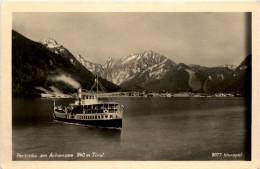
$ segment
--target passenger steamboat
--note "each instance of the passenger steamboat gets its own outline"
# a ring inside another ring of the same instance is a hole
[[[98,76],[96,76],[95,83],[91,88],[90,92],[83,92],[81,87],[79,88],[75,102],[66,106],[56,106],[54,101],[54,110],[53,117],[57,120],[67,122],[77,123],[84,124],[92,126],[108,128],[115,128],[122,129],[122,124],[123,112],[124,106],[116,102],[112,99],[108,97],[108,101],[100,101],[98,98],[98,87],[100,87],[105,94],[106,90],[98,80]],[[91,91],[95,85],[96,87],[96,92]]]

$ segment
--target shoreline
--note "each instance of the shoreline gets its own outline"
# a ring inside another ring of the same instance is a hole
[[[126,96],[114,95],[111,95],[107,96],[98,96],[98,98],[105,98],[109,97],[113,98],[117,97],[118,98],[246,98],[243,96],[221,96],[217,97],[213,96],[173,96],[169,97],[155,96],[151,97],[141,96]],[[38,97],[41,98],[47,98],[60,99],[58,98],[65,99],[63,98],[73,99],[71,98],[75,99],[77,97]]]

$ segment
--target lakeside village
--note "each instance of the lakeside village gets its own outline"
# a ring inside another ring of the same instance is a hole
[[[154,92],[150,93],[144,92],[114,92],[110,93],[99,93],[98,96],[100,98],[109,96],[110,97],[241,97],[241,95],[240,94],[226,93],[217,93],[209,95],[210,94],[202,93],[184,92],[177,93],[159,92]],[[77,93],[69,94],[64,94],[61,92],[57,92],[57,91],[55,92],[43,93],[42,92],[41,97],[48,98],[75,98],[77,97]]]

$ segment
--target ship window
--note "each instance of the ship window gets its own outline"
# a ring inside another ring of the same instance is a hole
[[[95,116],[95,119],[97,119],[97,116]]]
[[[108,118],[108,115],[106,115],[105,118]]]
[[[103,119],[104,117],[102,114],[101,118]]]
[[[113,118],[113,115],[110,115],[110,118]]]

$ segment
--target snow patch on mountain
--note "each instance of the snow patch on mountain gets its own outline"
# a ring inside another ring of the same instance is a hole
[[[87,69],[93,73],[97,73],[101,71],[102,69],[103,71],[103,68],[101,64],[97,64],[90,62],[86,60],[80,55],[78,54],[75,58]]]
[[[244,70],[248,67],[244,65],[245,66],[242,66],[238,69],[243,70]]]
[[[58,43],[54,39],[50,38],[46,39],[44,39],[38,42],[42,44],[51,51],[57,54],[60,54],[65,57],[67,56],[68,50]]]
[[[167,72],[173,67],[175,66],[175,63],[164,56],[152,51],[145,51],[147,52],[136,54],[131,54],[122,58],[123,59],[118,59],[108,58],[100,73],[101,77],[102,77],[110,81],[119,85],[124,82],[141,75],[147,74],[150,77],[146,77],[147,80],[155,79],[159,79]]]
[[[102,67],[104,68],[102,69],[108,69],[114,67],[114,65],[119,61],[116,59],[111,58],[113,57],[108,57],[107,61],[106,62]]]
[[[130,62],[130,61],[135,59],[139,56],[133,55],[132,56],[125,59],[120,63],[125,64]]]
[[[223,80],[224,80],[224,76],[222,72],[221,74],[217,74],[217,78]]]
[[[48,48],[63,48],[63,46],[57,43],[54,39],[50,38],[46,39],[44,39],[39,42],[44,45]]]
[[[224,64],[226,65],[217,66],[220,67],[225,67],[231,69],[229,70],[234,70],[238,67],[236,65],[232,64]]]

